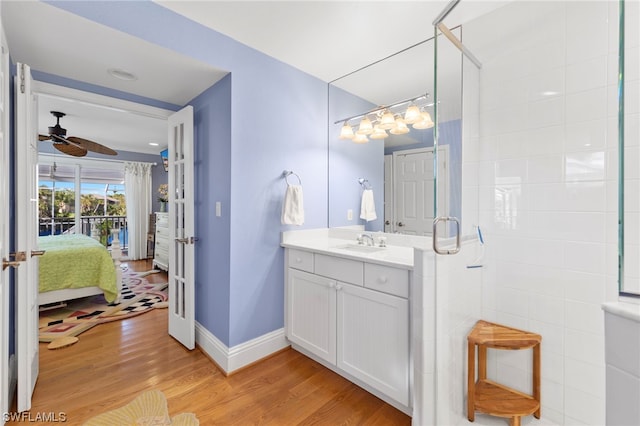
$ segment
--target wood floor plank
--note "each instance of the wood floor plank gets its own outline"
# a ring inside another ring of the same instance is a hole
[[[167,310],[160,309],[127,319],[99,325],[83,333],[75,345],[56,350],[48,350],[45,343],[40,345],[40,372],[33,399],[31,413],[65,412],[69,424],[78,425],[96,415],[125,405],[146,390],[159,389],[166,395],[171,416],[184,412],[194,412],[202,425],[245,425],[250,424],[279,425],[314,424],[326,425],[349,424],[409,425],[411,418],[314,361],[290,348],[227,377],[198,348],[190,352],[167,334]],[[138,271],[151,270],[151,262],[128,262],[131,268]],[[166,282],[165,272],[146,276],[152,282]]]

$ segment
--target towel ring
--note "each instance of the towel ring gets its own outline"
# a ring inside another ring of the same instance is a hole
[[[359,178],[358,181],[363,188],[364,189],[372,189],[372,188],[368,180],[364,178]]]
[[[288,180],[288,176],[292,175],[296,176],[299,182],[299,185],[302,185],[301,180],[298,174],[297,174],[292,171],[288,170],[284,170],[282,174],[288,186],[290,184]]]

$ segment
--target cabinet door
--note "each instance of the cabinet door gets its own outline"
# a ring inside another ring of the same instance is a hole
[[[305,272],[289,268],[288,272],[287,305],[287,336],[290,341],[331,363],[336,364],[336,300],[335,281],[330,279]]]
[[[409,309],[408,300],[394,296],[338,282],[337,287],[337,328],[338,344],[337,363],[338,367],[399,402],[409,406]]]

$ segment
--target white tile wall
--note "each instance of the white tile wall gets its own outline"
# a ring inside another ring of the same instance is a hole
[[[463,200],[478,194],[478,218],[485,235],[487,264],[482,273],[482,318],[542,334],[542,414],[545,421],[561,424],[603,425],[605,421],[605,393],[604,330],[601,303],[616,295],[617,230],[616,225],[617,191],[617,141],[615,87],[617,68],[617,2],[597,1],[566,1],[546,2],[518,1],[464,25],[464,44],[484,63],[478,79],[479,88],[465,87],[465,102],[480,101],[478,149],[467,159],[477,178],[475,186],[463,178]],[[530,365],[522,354],[506,353],[490,356],[489,374],[525,392],[530,388]],[[633,116],[630,120],[635,144],[639,147],[640,118]],[[630,187],[640,194],[640,171]],[[639,62],[637,48],[629,55],[631,64]],[[629,201],[640,212],[640,195]],[[640,268],[635,268],[635,276],[640,277]],[[640,148],[634,158],[640,159]],[[465,138],[465,145],[473,140]]]

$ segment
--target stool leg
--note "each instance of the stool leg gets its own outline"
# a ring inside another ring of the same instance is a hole
[[[510,426],[521,426],[521,417],[519,416],[514,416],[510,421]]]
[[[475,420],[475,344],[469,341],[468,346],[468,392],[467,409],[468,419],[471,423]]]
[[[486,362],[487,348],[483,345],[478,345],[478,380],[485,380],[487,376],[486,375]]]
[[[541,370],[541,366],[540,343],[533,347],[533,395],[534,399],[540,403],[541,399],[540,390]],[[535,418],[539,419],[541,414],[540,406],[534,413]]]

